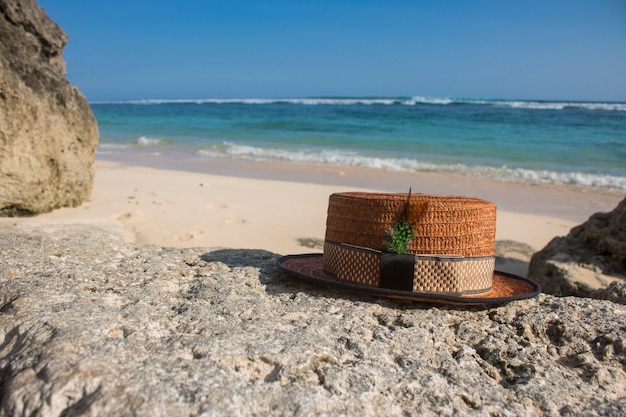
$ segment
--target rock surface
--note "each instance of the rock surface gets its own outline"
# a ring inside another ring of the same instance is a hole
[[[90,196],[94,173],[94,157],[98,139],[97,124],[86,100],[76,88],[65,79],[65,63],[62,57],[62,51],[68,39],[60,27],[50,19],[34,0],[0,0],[0,216],[31,215],[49,211],[61,207],[78,205]]]
[[[0,416],[62,416],[101,415],[112,416],[325,415],[394,416],[487,415],[508,416],[531,415],[626,415],[626,306],[608,301],[546,295],[489,309],[439,307],[375,298],[312,286],[280,273],[275,266],[276,254],[258,250],[180,249],[137,247],[125,242],[111,226],[85,225],[17,226],[0,223]]]
[[[528,272],[528,277],[540,283],[544,292],[559,296],[570,295],[608,299],[626,304],[626,198],[610,213],[595,213],[585,223],[572,229],[567,236],[554,238],[546,247],[532,256]]]

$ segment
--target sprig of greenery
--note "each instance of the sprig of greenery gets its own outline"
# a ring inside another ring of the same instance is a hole
[[[401,254],[408,253],[410,241],[413,239],[413,229],[411,224],[405,220],[398,220],[394,225],[389,234],[388,248],[389,252]]]
[[[412,224],[407,221],[407,209],[408,209],[411,196],[411,188],[409,188],[406,204],[405,204],[401,219],[397,221],[389,231],[388,247],[389,252],[399,254],[404,254],[408,253],[410,240],[411,241],[414,236]]]

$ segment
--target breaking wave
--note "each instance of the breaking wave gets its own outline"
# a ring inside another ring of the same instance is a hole
[[[484,106],[542,110],[559,110],[570,109],[616,111],[626,111],[626,103],[616,102],[549,101],[535,100],[513,100],[427,97],[423,96],[408,97],[338,98],[331,97],[327,98],[237,98],[177,99],[153,99],[118,101],[98,101],[91,104],[120,104],[143,105],[178,104],[238,104],[257,105],[280,104],[309,105],[328,105],[332,106],[351,105],[402,105],[406,106],[427,105],[480,105]]]
[[[142,136],[137,139],[136,144],[139,146],[155,146],[160,145],[162,141],[160,139],[145,137],[146,136]]]
[[[513,168],[506,166],[495,167],[480,165],[473,166],[462,164],[443,164],[421,161],[414,159],[370,156],[351,151],[320,149],[296,149],[292,150],[275,148],[264,148],[225,142],[220,145],[215,145],[208,149],[201,150],[196,153],[202,157],[229,157],[260,161],[283,161],[287,162],[337,166],[361,167],[394,171],[419,172],[444,172],[483,178],[489,178],[507,181],[560,184],[603,188],[611,190],[626,190],[626,177],[590,173],[574,172],[560,172],[545,170],[536,170],[521,168]]]

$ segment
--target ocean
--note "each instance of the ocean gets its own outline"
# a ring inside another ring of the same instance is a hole
[[[150,100],[95,102],[89,103],[99,124],[100,140],[97,157],[112,159],[131,153],[157,156],[175,154],[184,159],[210,161],[216,158],[242,159],[256,161],[279,161],[297,164],[314,164],[339,167],[350,166],[409,172],[436,171],[504,181],[563,184],[611,190],[626,191],[626,103],[461,99],[417,97],[379,98],[333,98]]]

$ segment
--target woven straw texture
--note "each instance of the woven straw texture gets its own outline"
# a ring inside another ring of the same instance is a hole
[[[492,279],[495,263],[495,257],[440,258],[416,255],[412,287],[414,292],[423,292],[449,294],[476,294],[488,292],[492,285]],[[339,279],[357,284],[377,287],[380,286],[381,266],[381,253],[363,248],[350,247],[332,242],[326,241],[324,247],[324,271]]]
[[[489,201],[466,197],[419,194],[395,194],[350,192],[330,195],[326,228],[326,239],[333,241],[385,251],[388,232],[399,219],[404,219],[413,224],[414,237],[409,246],[409,253],[418,254],[446,254],[466,256],[493,256],[495,251],[496,206]]]
[[[324,270],[340,279],[363,285],[378,287],[380,284],[381,261],[379,252],[356,249],[348,249],[344,246],[326,241],[324,245]]]
[[[418,292],[450,293],[463,294],[476,294],[488,292],[491,288],[492,284],[492,279],[495,263],[495,257],[481,258],[462,258],[462,261],[443,261],[435,259],[428,259],[417,256],[416,259],[413,291]]]

